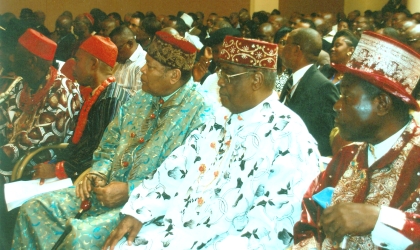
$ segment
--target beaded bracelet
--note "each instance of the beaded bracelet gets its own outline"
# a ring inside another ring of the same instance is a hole
[[[61,162],[56,163],[55,168],[55,173],[57,178],[60,179],[64,179],[68,178],[68,177],[65,171],[64,166],[64,161],[59,161]]]

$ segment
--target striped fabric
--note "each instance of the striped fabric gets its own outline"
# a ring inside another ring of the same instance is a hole
[[[141,69],[146,63],[145,57],[147,53],[143,49],[139,43],[136,50],[127,61],[123,64],[117,64],[114,68],[114,75],[116,78],[116,82],[129,92],[132,97],[137,91],[141,89]]]

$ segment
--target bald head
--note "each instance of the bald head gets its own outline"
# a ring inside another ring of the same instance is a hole
[[[328,34],[330,30],[328,30],[326,21],[322,18],[320,17],[316,17],[312,19],[315,25],[316,29],[322,37]]]
[[[416,19],[408,19],[404,21],[403,20],[401,27],[402,28],[398,31],[402,34],[400,35],[405,35],[406,31],[410,28],[416,25],[418,23],[414,20]]]
[[[125,63],[127,59],[129,59],[136,50],[138,46],[137,42],[135,40],[135,36],[131,29],[124,25],[121,25],[113,30],[109,35],[113,43],[117,46],[118,50],[117,62],[121,63]]]
[[[273,27],[272,24],[268,23],[262,23],[257,30],[257,38],[260,40],[268,42],[273,43],[274,39],[274,36],[275,32]]]
[[[420,53],[420,24],[415,24],[417,25],[413,26],[406,31],[405,36],[406,39],[409,46],[411,47],[419,53]]]
[[[72,20],[70,17],[62,15],[63,16],[59,16],[56,21],[56,29],[58,33],[60,36],[64,36],[70,33],[71,32]]]
[[[175,29],[171,27],[166,27],[161,30],[162,31],[168,33],[174,36],[179,35],[178,31]]]
[[[115,19],[111,18],[108,18],[106,19],[100,23],[100,28],[99,35],[106,37],[109,37],[109,34],[117,27],[117,23]]]
[[[272,26],[275,34],[280,28],[282,28],[285,24],[285,18],[279,15],[271,15],[268,20],[268,21]]]
[[[293,44],[299,45],[304,57],[308,63],[316,63],[322,48],[322,39],[320,35],[316,30],[309,28],[301,28],[292,31],[289,36]]]

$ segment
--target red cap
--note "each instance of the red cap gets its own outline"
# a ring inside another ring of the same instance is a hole
[[[258,40],[242,38],[240,37],[226,36],[223,42],[222,48],[220,52],[219,59],[225,61],[236,64],[240,65],[247,66],[277,70],[277,66],[278,48],[277,44],[267,42]]]
[[[79,48],[94,56],[108,65],[112,67],[114,67],[116,60],[118,52],[118,50],[116,46],[111,40],[109,37],[95,36],[91,36],[82,43]]]
[[[73,75],[73,68],[76,63],[75,59],[74,58],[70,58],[65,62],[60,71],[64,75],[69,79],[73,81],[75,80],[74,76]]]
[[[362,36],[352,56],[346,65],[331,65],[338,71],[352,74],[361,78],[381,89],[399,98],[406,103],[412,108],[416,110],[420,110],[419,104],[411,94],[420,78],[420,55],[411,48],[391,38],[369,31],[365,31]]]
[[[93,16],[89,13],[83,13],[84,16],[89,20],[92,25],[94,25],[94,20]]]
[[[56,43],[40,33],[39,32],[32,29],[27,29],[25,33],[18,39],[18,42],[25,48],[33,54],[41,58],[49,61],[53,60],[57,46],[57,44]]]

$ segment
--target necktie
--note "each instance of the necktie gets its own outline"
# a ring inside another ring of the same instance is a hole
[[[288,105],[290,100],[292,88],[293,86],[293,76],[291,75],[287,81],[284,88],[283,88],[281,96],[282,96],[281,100],[280,101],[284,103],[287,107]]]

